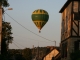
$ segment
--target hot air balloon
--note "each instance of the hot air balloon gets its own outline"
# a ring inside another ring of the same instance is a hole
[[[32,20],[36,26],[39,30],[39,34],[41,31],[40,31],[44,26],[48,21],[49,17],[49,16],[48,12],[42,9],[38,9],[34,11],[33,12],[31,16]]]

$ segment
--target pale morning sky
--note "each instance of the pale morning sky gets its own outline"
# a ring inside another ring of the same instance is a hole
[[[8,1],[10,5],[9,7],[5,8],[6,12],[8,14],[5,14],[5,21],[9,22],[11,23],[13,35],[12,35],[14,38],[12,44],[9,44],[9,48],[12,49],[23,49],[27,47],[28,48],[32,48],[34,44],[34,47],[37,47],[39,45],[41,47],[49,46],[53,46],[55,45],[54,42],[50,42],[55,40],[56,41],[56,45],[59,46],[61,38],[59,37],[61,37],[60,32],[61,34],[61,13],[59,13],[59,11],[65,3],[67,0],[8,0]],[[38,9],[42,9],[46,10],[49,14],[49,19],[45,26],[42,28],[41,33],[38,32],[38,29],[34,24],[31,18],[31,15],[34,10],[35,10]],[[14,9],[10,11],[8,10],[6,10],[6,9],[10,7]],[[41,36],[44,37],[44,38],[39,37]],[[19,23],[22,25],[17,24]],[[26,28],[21,27],[23,26]],[[49,40],[46,40],[47,38]],[[52,41],[47,41],[50,40]],[[44,39],[45,37],[46,39]],[[10,18],[11,17],[13,18]],[[18,22],[15,22],[16,21]],[[31,31],[28,31],[29,30]]]

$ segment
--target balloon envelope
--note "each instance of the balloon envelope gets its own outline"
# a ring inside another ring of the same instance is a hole
[[[38,29],[41,30],[43,27],[47,22],[49,18],[49,16],[47,12],[48,11],[46,11],[42,9],[38,9],[33,12],[31,18],[32,16],[32,20]]]

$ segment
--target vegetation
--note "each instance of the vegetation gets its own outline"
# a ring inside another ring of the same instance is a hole
[[[12,31],[12,28],[9,22],[6,22],[2,21],[2,35],[1,48],[1,54],[6,54],[7,52],[8,46],[11,41],[12,41],[13,37],[11,36],[12,34],[11,29]],[[9,5],[8,0],[0,0],[0,8],[2,5],[2,8],[5,7],[8,7]],[[4,13],[4,9],[2,9],[2,12],[3,13]]]
[[[30,48],[25,48],[23,51],[23,57],[27,60],[31,60],[32,58],[32,53]]]
[[[37,58],[38,55],[38,49],[37,51],[38,47],[36,47],[31,49],[30,48],[20,49],[9,49],[8,52],[8,56],[10,56],[8,59],[8,60],[12,58],[13,57],[17,60],[31,60],[35,58]],[[42,60],[42,59],[46,54],[46,52],[47,48],[45,47],[39,47],[39,57],[38,58],[41,60]]]
[[[8,47],[9,43],[11,43],[13,39],[12,35],[11,37],[12,33],[12,31],[11,33],[12,28],[9,22],[4,22],[3,20],[2,24],[3,28],[2,26],[2,37],[1,48],[1,52],[2,54],[6,54],[7,52]]]
[[[0,0],[0,6],[7,7],[9,6],[8,0]]]

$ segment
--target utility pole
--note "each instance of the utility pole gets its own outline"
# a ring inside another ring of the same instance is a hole
[[[55,57],[55,52],[56,46],[56,41],[54,41],[55,45],[54,50],[54,55],[53,56]],[[54,57],[54,60],[56,59]]]
[[[38,54],[38,60],[39,60],[39,41],[38,44],[38,52],[37,50]]]
[[[54,41],[55,43],[55,48],[56,46],[56,41]]]
[[[2,36],[1,38],[2,34],[2,4],[0,2],[0,55],[1,53],[1,44]]]

